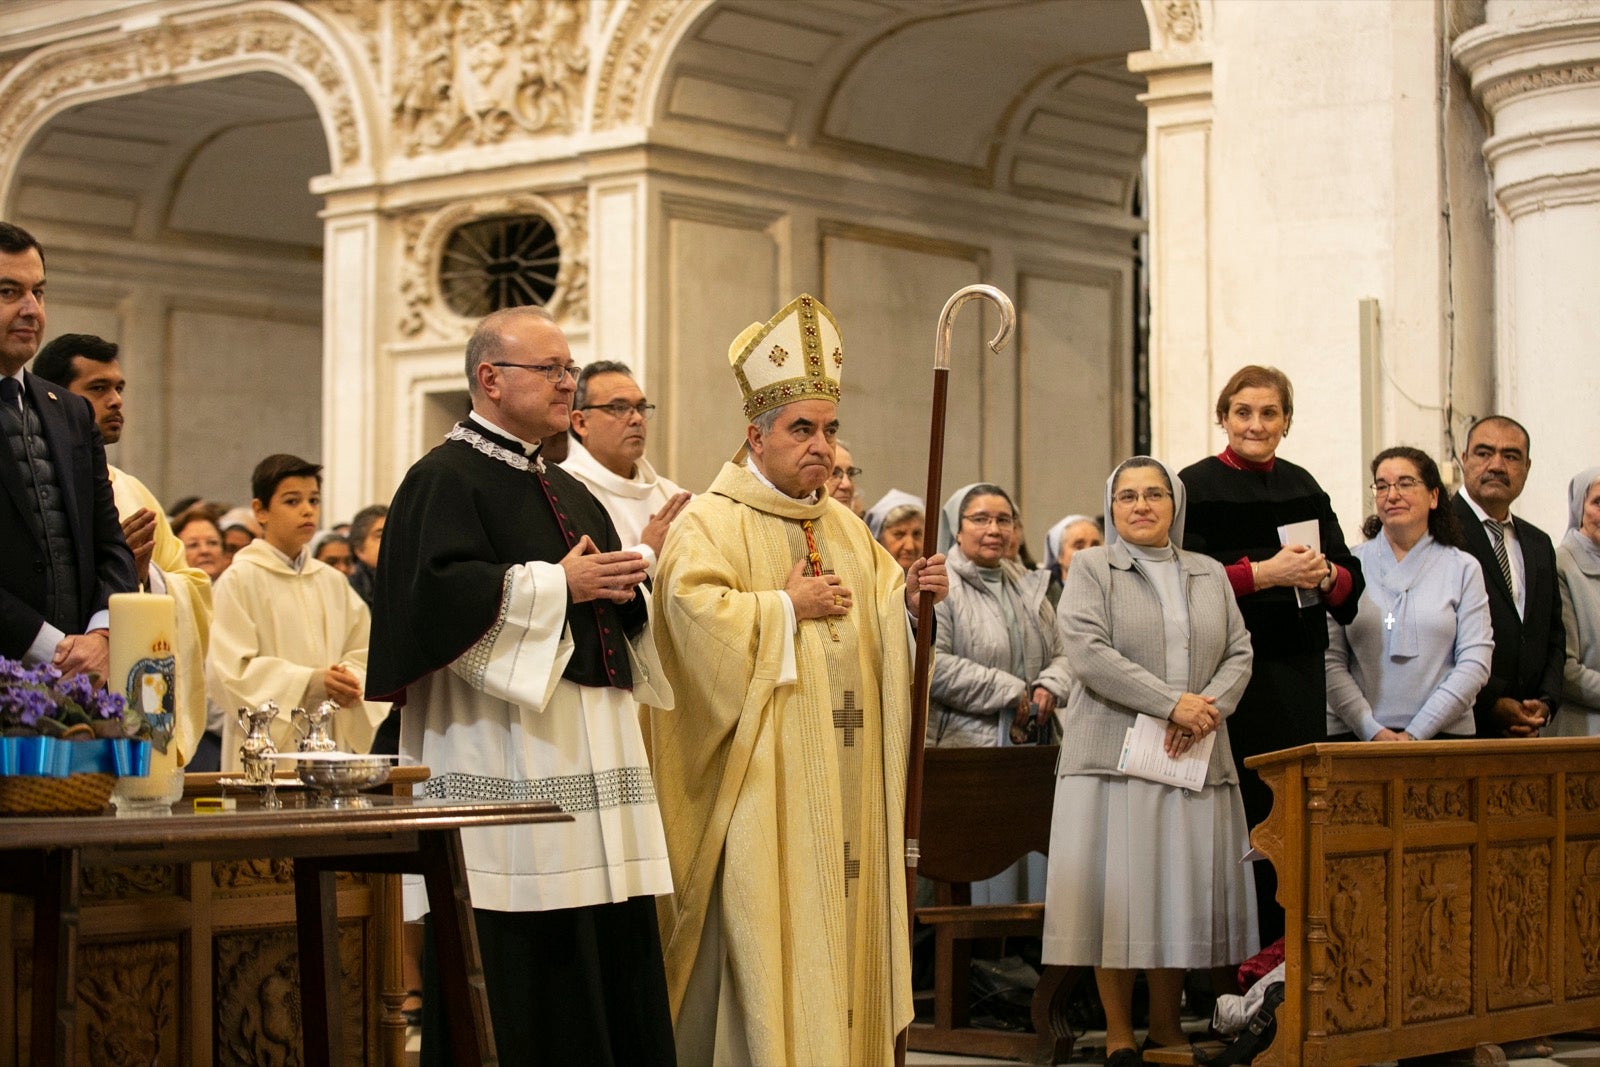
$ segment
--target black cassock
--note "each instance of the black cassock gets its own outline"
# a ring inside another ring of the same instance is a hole
[[[469,419],[409,471],[389,509],[375,585],[366,692],[403,704],[407,686],[455,661],[496,626],[509,570],[518,563],[559,561],[586,534],[603,553],[620,549],[609,515],[581,483],[553,464],[543,464],[521,443]],[[540,912],[502,912],[474,909],[495,1037],[502,1064],[672,1064],[675,1057],[653,898],[635,897],[622,902]],[[647,620],[645,591],[625,605],[599,601],[568,605],[566,615],[574,650],[562,676],[581,686],[632,688],[626,638],[639,634]],[[424,961],[423,1064],[450,1064],[447,1026],[438,992],[430,934]]]

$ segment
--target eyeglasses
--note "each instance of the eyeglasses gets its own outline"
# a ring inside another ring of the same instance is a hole
[[[630,413],[636,412],[644,419],[649,420],[656,411],[657,406],[652,403],[642,402],[634,405],[618,400],[602,405],[582,405],[579,410],[598,410],[603,411],[617,419],[626,419]]]
[[[847,476],[852,479],[859,477],[863,472],[861,468],[854,466],[846,468],[841,468],[837,467],[833,468],[831,476],[832,480],[839,480]]]
[[[564,378],[569,376],[576,380],[579,367],[576,363],[562,364],[558,363],[542,364],[531,364],[502,361],[495,361],[490,364],[496,367],[522,369],[541,372],[550,384],[559,384]]]
[[[1369,486],[1375,496],[1381,498],[1387,496],[1392,489],[1396,489],[1404,493],[1409,493],[1424,485],[1422,480],[1408,476],[1402,476],[1392,483],[1381,481],[1376,481]]]
[[[1126,507],[1135,506],[1141,499],[1151,505],[1157,505],[1170,499],[1172,495],[1168,490],[1158,487],[1151,487],[1141,490],[1126,489],[1113,494],[1112,503]]]
[[[1011,515],[992,515],[985,513],[976,513],[962,516],[962,521],[968,522],[977,527],[987,527],[992,525],[1002,530],[1011,530],[1015,524],[1015,518]]]

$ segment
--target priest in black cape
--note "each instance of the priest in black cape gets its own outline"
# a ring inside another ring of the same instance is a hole
[[[543,308],[523,307],[499,311],[480,322],[465,351],[472,412],[408,472],[391,505],[377,575],[367,689],[369,697],[403,704],[400,751],[432,769],[420,795],[465,800],[555,800],[575,821],[464,830],[462,836],[496,1043],[504,1063],[662,1064],[676,1061],[653,897],[673,891],[665,843],[636,703],[671,707],[673,695],[655,658],[643,557],[623,551],[605,510],[580,483],[538,454],[541,438],[566,430],[577,368],[561,330]],[[430,940],[424,963],[423,1064],[447,1063],[448,1038]],[[428,908],[419,878],[406,880],[406,917],[412,920]]]

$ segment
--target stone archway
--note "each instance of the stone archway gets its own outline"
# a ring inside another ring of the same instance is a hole
[[[918,490],[925,451],[929,342],[937,312],[953,288],[982,279],[1013,293],[1022,319],[1019,344],[999,358],[981,355],[977,321],[961,325],[946,480],[953,486],[982,476],[1018,489],[1034,545],[1060,513],[1096,508],[1104,468],[1132,445],[1132,368],[1136,339],[1133,241],[1145,230],[1132,205],[1145,143],[1145,115],[1126,56],[1150,42],[1145,17],[1138,5],[1101,0],[893,0],[857,5],[694,0],[626,5],[608,20],[609,44],[599,59],[588,115],[597,130],[637,131],[657,154],[638,180],[617,178],[594,197],[592,228],[598,236],[626,226],[646,237],[628,273],[600,257],[593,274],[596,351],[647,354],[652,397],[664,402],[651,453],[684,484],[704,484],[737,437],[737,414],[721,353],[737,331],[804,289],[820,296],[842,317],[847,350],[862,355],[847,369],[842,417],[871,497],[892,487]],[[630,337],[603,313],[628,296],[614,279],[661,279]]]
[[[0,125],[12,150],[0,156],[0,200],[6,217],[33,229],[49,249],[52,283],[48,332],[96,332],[119,341],[133,387],[128,399],[129,433],[113,458],[141,475],[165,499],[193,492],[236,502],[248,497],[248,469],[268,451],[295,451],[326,459],[324,407],[336,400],[325,382],[322,203],[309,189],[319,174],[347,178],[371,171],[369,91],[345,41],[300,10],[269,4],[198,16],[172,15],[151,24],[88,32],[33,51],[0,78]]]

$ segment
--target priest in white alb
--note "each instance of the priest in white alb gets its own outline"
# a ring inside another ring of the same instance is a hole
[[[661,661],[678,697],[676,711],[651,713],[652,751],[676,892],[660,909],[679,1060],[686,1064],[887,1065],[898,1033],[912,1020],[903,835],[912,635],[916,597],[923,587],[941,600],[949,588],[942,555],[919,560],[903,571],[850,510],[821,491],[833,467],[843,349],[837,322],[820,302],[802,294],[766,323],[753,324],[731,345],[730,358],[748,419],[745,446],[674,522],[659,560],[654,589]]]

